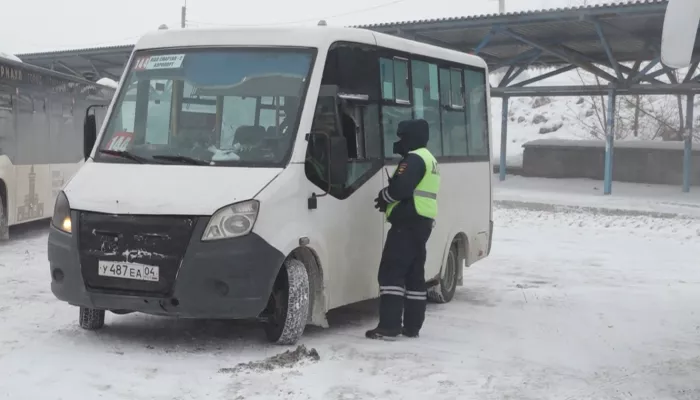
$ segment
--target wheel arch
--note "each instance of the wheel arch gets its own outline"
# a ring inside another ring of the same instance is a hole
[[[455,234],[449,246],[456,241],[458,250],[458,263],[459,267],[458,269],[457,284],[461,287],[463,284],[463,277],[464,269],[462,266],[468,267],[469,253],[468,251],[469,247],[469,241],[468,237],[465,232],[460,231]],[[450,251],[448,246],[445,253],[445,260],[443,266],[447,259],[447,253]]]
[[[463,270],[462,265],[467,265],[469,258],[468,256],[469,242],[468,236],[462,231],[455,231],[446,237],[450,239],[446,243],[443,251],[443,255],[439,273],[435,278],[439,282],[444,270],[444,267],[447,262],[450,249],[453,243],[457,242],[458,254],[458,264],[460,267],[458,268],[457,283],[460,287],[463,283]]]
[[[304,245],[293,250],[287,258],[293,258],[303,263],[307,271],[309,282],[309,294],[310,298],[309,305],[308,324],[327,328],[328,324],[326,317],[326,302],[324,278],[324,273],[317,252],[310,247]]]

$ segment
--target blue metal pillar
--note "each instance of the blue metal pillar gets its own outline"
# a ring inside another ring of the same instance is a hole
[[[694,118],[693,114],[694,108],[694,95],[690,93],[687,97],[687,111],[686,134],[684,142],[683,174],[683,192],[689,192],[691,183],[692,155],[693,126]]]
[[[613,159],[614,141],[614,128],[615,106],[615,92],[614,88],[610,88],[608,94],[607,112],[606,131],[605,163],[604,176],[604,194],[607,195],[611,194],[612,188]]]
[[[504,181],[506,177],[506,166],[507,144],[507,137],[508,115],[508,109],[509,97],[502,97],[502,110],[501,133],[501,147],[500,152],[499,175],[499,180]]]

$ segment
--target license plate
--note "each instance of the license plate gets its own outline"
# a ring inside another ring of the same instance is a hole
[[[98,275],[102,276],[119,278],[136,280],[158,282],[159,280],[159,267],[135,263],[107,261],[99,261],[98,266]]]

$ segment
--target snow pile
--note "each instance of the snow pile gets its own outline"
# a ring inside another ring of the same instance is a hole
[[[22,60],[18,57],[12,54],[0,51],[0,59],[6,59],[11,60],[17,62],[22,62]]]
[[[583,228],[598,233],[608,231],[618,234],[654,239],[660,237],[675,238],[687,243],[691,242],[700,244],[700,220],[696,219],[674,218],[667,218],[648,215],[627,215],[624,209],[617,212],[601,213],[595,213],[596,209],[576,208],[564,208],[540,211],[541,210],[525,210],[517,208],[505,208],[496,206],[500,209],[498,212],[499,224],[509,226],[524,218],[524,214],[528,214],[527,218],[531,220],[532,228],[546,229],[555,226],[566,229],[576,229]]]
[[[102,85],[110,87],[115,89],[118,87],[118,83],[115,81],[109,78],[101,78],[95,83]]]

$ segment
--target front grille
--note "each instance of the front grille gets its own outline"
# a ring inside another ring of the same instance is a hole
[[[184,216],[160,216],[114,215],[85,212],[81,212],[79,219],[79,250],[82,274],[88,289],[119,293],[144,294],[155,296],[167,296],[172,290],[178,270],[187,248],[196,222],[196,218]],[[159,267],[159,282],[154,282],[101,276],[97,273],[99,260],[112,261],[131,262]]]

